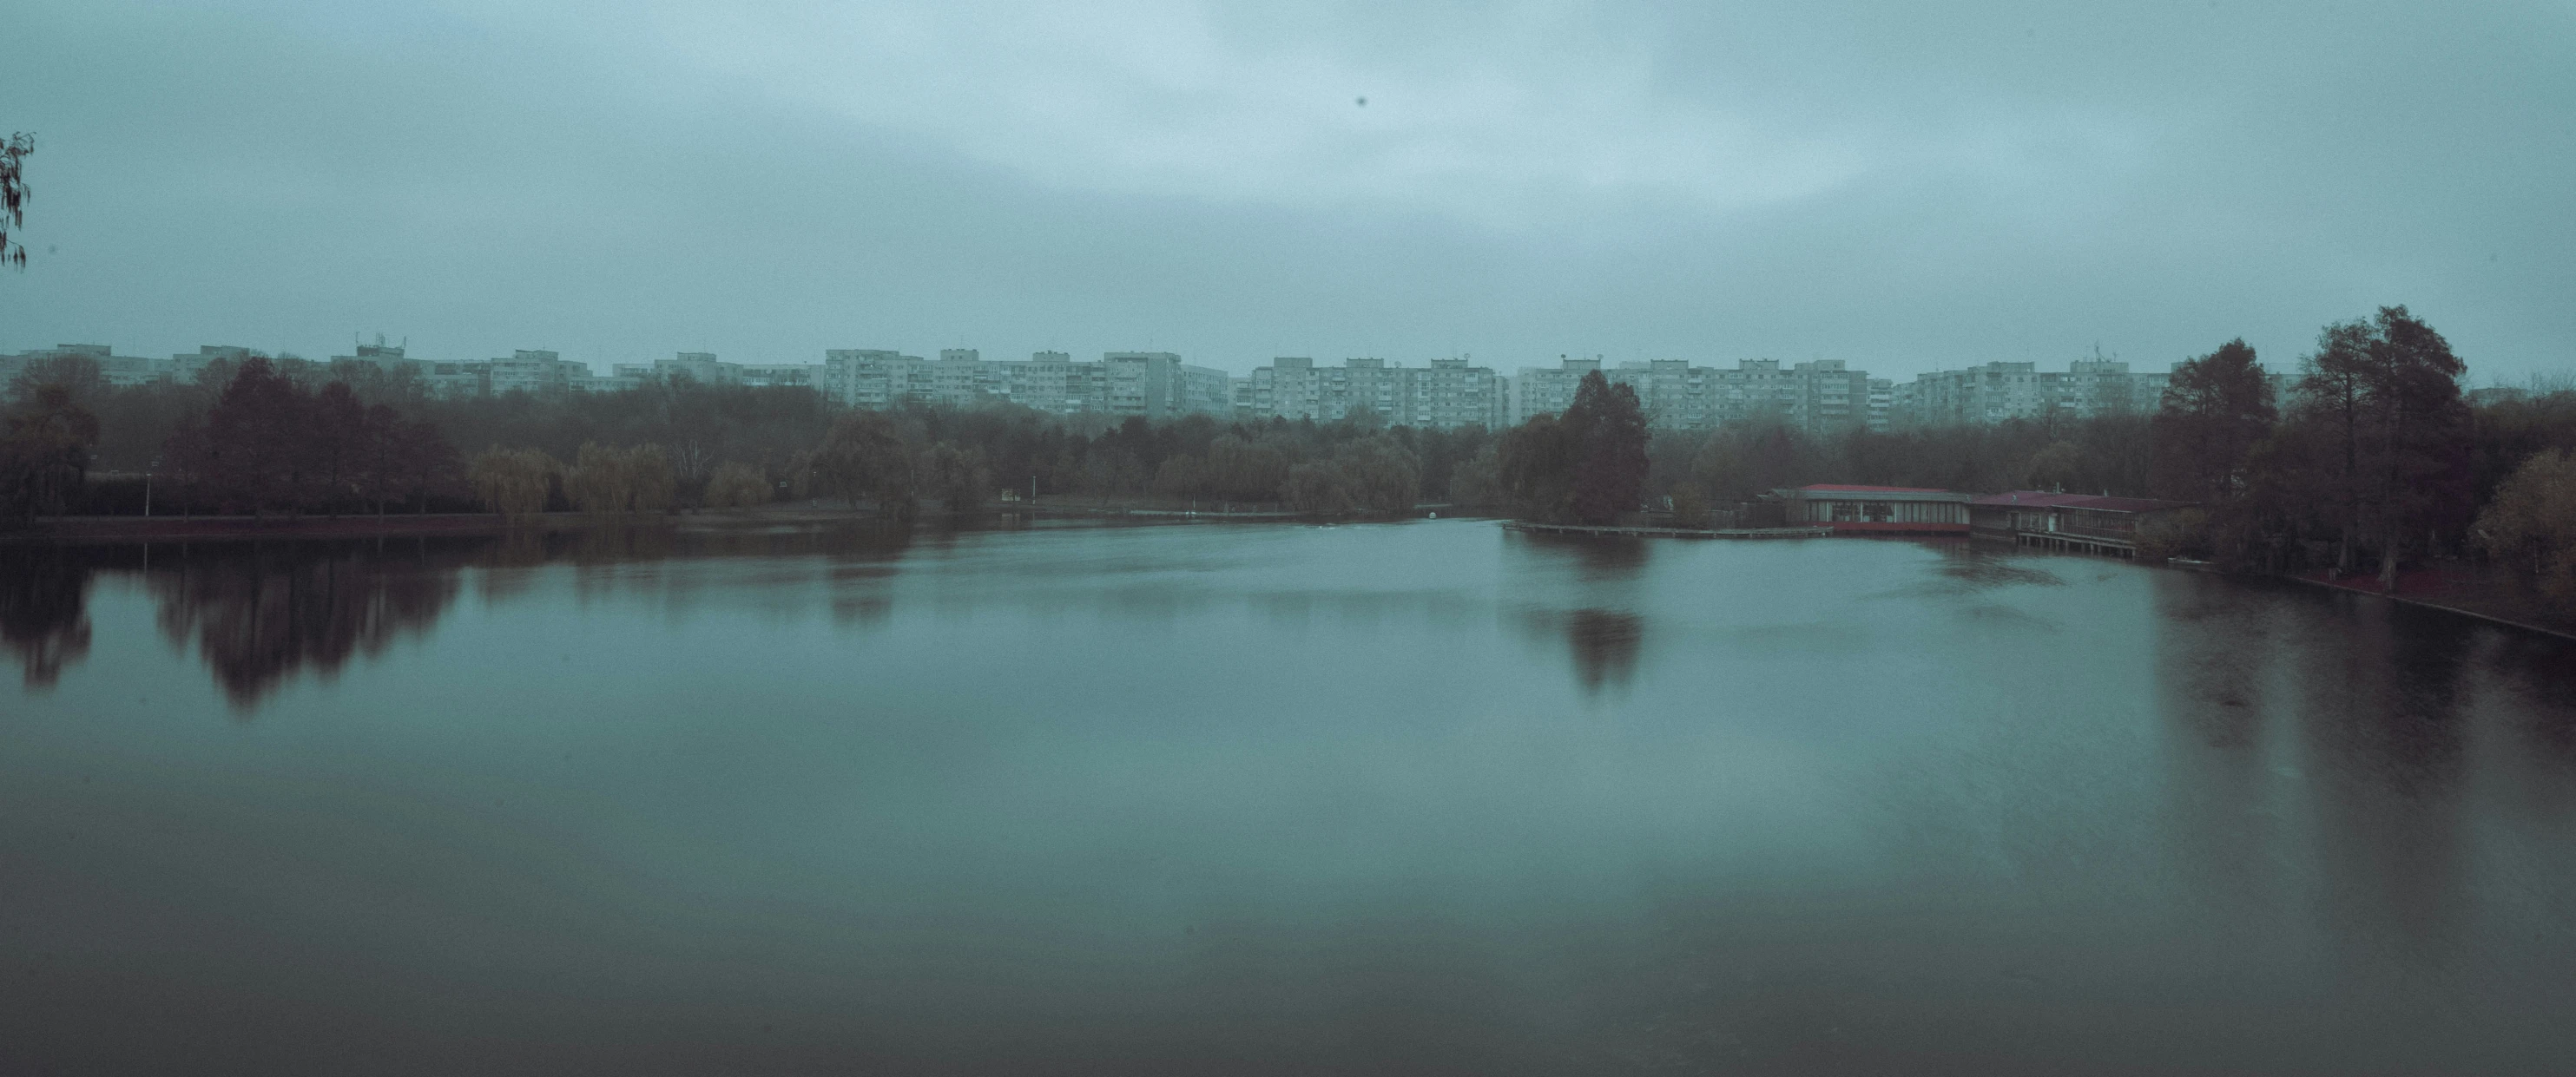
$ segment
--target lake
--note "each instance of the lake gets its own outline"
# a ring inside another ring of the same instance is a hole
[[[0,549],[0,638],[21,677],[0,698],[0,1073],[2548,1073],[2576,1059],[2576,645],[2360,595],[1944,541],[1566,541],[1443,520],[1373,525],[1070,526],[905,535],[868,528]]]

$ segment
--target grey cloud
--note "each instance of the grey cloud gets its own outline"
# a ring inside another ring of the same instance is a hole
[[[0,279],[0,349],[96,339],[142,354],[226,341],[326,355],[356,329],[408,334],[418,352],[466,357],[540,346],[603,364],[689,348],[766,361],[814,360],[823,347],[1169,348],[1240,371],[1272,354],[1377,354],[1408,361],[1463,351],[1506,368],[1571,352],[1701,359],[1842,357],[1889,375],[2005,357],[2059,363],[2097,347],[2157,365],[2244,334],[2276,365],[2294,361],[2322,322],[2405,301],[2452,336],[2481,379],[2576,368],[2576,213],[2576,21],[2563,6],[2214,5],[1533,5],[1099,6],[1084,21],[994,5],[230,6],[35,5],[0,81],[0,127],[39,131],[29,270]]]

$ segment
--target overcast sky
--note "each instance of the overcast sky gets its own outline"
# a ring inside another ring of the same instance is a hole
[[[2576,5],[2493,3],[1761,4],[613,3],[153,3],[15,0],[0,26],[0,130],[35,131],[25,271],[0,273],[0,351],[79,341],[152,356],[223,342],[324,357],[379,331],[434,359],[543,348],[604,366],[692,349],[743,361],[818,362],[825,347],[980,348],[987,358],[1153,348],[1240,373],[1276,354],[1422,361],[1460,353],[1507,370],[1569,354],[1698,360],[1839,358],[1892,377],[2004,358],[2061,367],[2098,349],[2155,370],[2241,334],[2276,368],[2296,363],[2323,323],[2403,302],[2450,337],[2479,382],[2576,371]]]

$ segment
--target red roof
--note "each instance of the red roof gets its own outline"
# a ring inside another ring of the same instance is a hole
[[[1943,493],[1948,491],[1932,488],[1920,488],[1862,485],[1830,484],[1812,484],[1798,488],[1802,491],[1825,492],[1902,493]]]
[[[1979,496],[1971,501],[1971,505],[1985,507],[2056,507],[2102,511],[2132,513],[2183,507],[2193,503],[2140,498],[2115,497],[2036,491],[2012,491],[2005,493]]]
[[[2088,495],[2023,490],[1997,494],[1983,495],[1972,499],[1971,504],[1982,506],[2057,507],[2087,499]]]

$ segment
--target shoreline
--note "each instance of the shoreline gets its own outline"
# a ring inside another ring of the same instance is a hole
[[[22,530],[0,532],[0,545],[111,543],[212,540],[395,538],[573,532],[608,527],[642,527],[678,530],[727,530],[744,527],[827,526],[885,522],[891,518],[873,508],[858,510],[798,503],[747,509],[698,510],[652,516],[597,516],[573,511],[549,512],[511,520],[489,512],[285,517],[213,516],[96,516],[47,519]],[[1126,519],[1163,522],[1281,522],[1344,519],[1285,511],[1222,511],[1121,505],[1032,505],[995,504],[968,514],[924,510],[913,517],[913,522],[1018,519]],[[1448,509],[1439,505],[1418,507],[1414,515]]]
[[[2289,580],[2342,593],[2383,599],[2388,601],[2463,615],[2501,626],[2576,642],[2576,631],[2551,627],[2494,613],[2474,606],[2401,593],[2393,594],[2373,589],[2367,589],[2302,573],[2255,577]],[[2350,579],[2375,581],[2376,577],[2356,576]]]
[[[512,521],[490,513],[459,513],[287,518],[217,517],[82,517],[44,521],[24,531],[0,532],[0,545],[436,537],[576,532],[625,525],[692,531],[879,523],[888,519],[876,511],[775,504],[760,509],[698,511],[645,519],[600,517],[574,512],[547,513]],[[2462,615],[2496,625],[2576,643],[2576,630],[2529,621],[2521,602],[2482,602],[2470,595],[2387,594],[2376,589],[2374,577],[2355,576],[2339,582],[2308,573],[2242,573],[2200,564],[2167,564],[2156,567],[2252,579],[2276,579]],[[1135,519],[1168,522],[1206,521],[1281,522],[1324,518],[1282,511],[1222,512],[1124,506],[1028,505],[1024,503],[974,514],[983,518]],[[1542,533],[1619,534],[1641,537],[1714,538],[1811,537],[1808,529],[1739,529],[1739,533],[1644,527],[1568,527],[1503,520],[1506,530]],[[2451,564],[2412,573],[2414,586],[2462,590],[2495,586],[2482,575]],[[957,518],[948,513],[924,513],[915,522]],[[1421,506],[1417,511],[1436,512],[1444,506]]]

